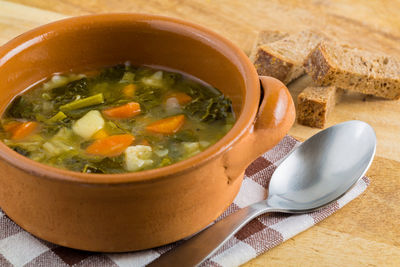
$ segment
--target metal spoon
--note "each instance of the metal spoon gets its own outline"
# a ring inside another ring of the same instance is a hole
[[[313,136],[299,146],[283,160],[270,179],[268,199],[251,205],[228,216],[196,235],[179,246],[162,255],[148,266],[194,266],[199,264],[209,257],[239,230],[255,217],[268,212],[299,213],[306,213],[322,207],[338,199],[350,189],[367,171],[373,159],[376,148],[376,136],[374,130],[367,123],[359,121],[348,121],[328,128]]]

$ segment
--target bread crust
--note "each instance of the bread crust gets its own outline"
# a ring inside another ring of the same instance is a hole
[[[335,86],[323,87],[317,87],[311,86],[306,88],[298,95],[297,108],[297,119],[298,123],[304,125],[312,127],[320,128],[324,128],[326,123],[329,116],[332,112],[334,108],[339,97],[338,97],[342,92],[342,90],[337,90]]]
[[[288,36],[289,34],[290,33],[283,32],[276,30],[261,30],[258,34],[258,35],[253,45],[253,47],[249,56],[250,60],[254,63],[255,59],[257,53],[258,47],[262,45],[280,40]]]
[[[296,65],[292,62],[288,60],[284,60],[276,56],[269,51],[267,51],[265,46],[260,46],[257,51],[256,56],[254,61],[254,65],[259,75],[271,76],[280,80],[285,84],[289,83],[292,80],[304,74],[305,72],[303,67]]]
[[[324,43],[320,43],[309,55],[305,61],[304,66],[306,71],[312,78],[317,85],[324,86],[334,85],[341,88],[358,92],[365,94],[369,94],[389,99],[395,100],[400,99],[400,69],[399,75],[393,74],[388,74],[389,70],[387,70],[381,55],[375,55],[369,52],[356,49],[350,49],[343,46],[337,45],[333,48],[330,44]],[[332,51],[337,51],[341,52],[342,49],[344,56],[353,57],[352,61],[357,62],[359,66],[350,66],[340,62],[337,55],[334,55]],[[391,57],[391,61],[396,61],[393,67],[400,66],[400,61]]]
[[[294,34],[286,34],[274,32],[262,32],[258,38],[255,46],[251,55],[251,59],[253,62],[259,75],[265,75],[274,77],[280,80],[285,84],[286,84],[306,73],[303,64],[303,63],[310,51],[327,37],[309,30],[305,30]],[[265,36],[270,33],[270,36]]]

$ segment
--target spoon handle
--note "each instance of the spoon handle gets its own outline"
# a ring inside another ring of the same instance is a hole
[[[269,212],[278,211],[278,210],[268,206],[265,201],[254,204],[239,210],[233,213],[209,227],[177,247],[160,256],[160,257],[148,265],[149,267],[164,266],[175,266],[186,267],[199,265],[201,263],[215,252],[231,237],[250,221],[254,218],[264,213]]]

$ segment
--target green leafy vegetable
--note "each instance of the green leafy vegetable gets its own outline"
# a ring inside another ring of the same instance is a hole
[[[72,81],[65,85],[60,87],[55,88],[50,91],[50,96],[54,101],[56,105],[57,106],[61,106],[66,104],[80,97],[84,97],[88,95],[89,91],[88,90],[88,84],[89,82],[87,78],[83,78],[78,80]]]
[[[41,127],[41,134],[46,137],[50,137],[54,135],[59,132],[62,128],[71,128],[72,124],[72,121],[68,118],[66,118],[50,124],[43,124]]]
[[[135,91],[135,100],[141,104],[141,107],[144,112],[146,112],[157,106],[161,105],[162,103],[162,97],[164,90],[161,88],[152,87],[146,86],[144,86]]]
[[[24,156],[28,157],[30,155],[30,151],[27,150],[19,146],[14,146],[16,147],[12,147],[13,150],[18,153]]]
[[[200,83],[196,82],[192,80],[185,79],[176,86],[176,89],[180,91],[184,92],[191,96],[194,99],[198,98],[205,99],[211,98],[222,95],[218,90],[210,86],[206,86]]]
[[[209,122],[219,120],[226,120],[231,113],[231,101],[223,96],[223,95],[207,99],[202,97],[198,97],[184,107],[185,111],[189,112],[192,115],[198,117],[200,121]]]
[[[124,74],[126,69],[125,65],[121,64],[115,66],[103,69],[100,74],[98,78],[98,80],[103,81],[116,81],[121,80]]]
[[[135,79],[136,81],[140,81],[142,78],[150,76],[154,74],[154,70],[151,69],[146,67],[142,67],[138,68],[135,72]]]
[[[103,159],[94,166],[96,166],[100,167],[107,173],[119,173],[124,172],[123,165],[124,160],[124,156],[122,155],[117,157],[105,158]]]
[[[183,77],[182,78],[182,74],[178,73],[168,72],[163,72],[163,79],[166,85],[170,87],[177,83],[181,81]]]
[[[33,112],[34,108],[33,103],[23,96],[17,96],[13,101],[6,111],[6,116],[18,119],[25,119],[30,120],[35,119],[35,113]]]
[[[103,170],[97,167],[89,165],[90,164],[86,164],[83,169],[82,172],[85,173],[102,173],[100,174],[106,173]]]
[[[89,163],[87,159],[80,157],[79,155],[69,156],[70,153],[67,152],[57,157],[57,161],[59,161],[58,165],[60,165],[62,164],[66,169],[74,171],[81,172],[88,163]]]

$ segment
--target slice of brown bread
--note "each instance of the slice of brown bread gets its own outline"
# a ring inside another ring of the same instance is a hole
[[[258,34],[258,35],[255,42],[254,43],[253,48],[249,57],[252,62],[254,62],[254,61],[258,47],[262,45],[277,41],[282,39],[288,36],[290,34],[288,33],[275,30],[261,30]]]
[[[327,121],[328,117],[332,112],[338,100],[343,92],[343,89],[338,89],[334,86],[322,87],[311,86],[306,88],[298,95],[297,108],[297,117],[298,123],[303,125],[320,128],[324,128]]]
[[[308,30],[304,30],[295,34],[291,34],[273,42],[263,44],[257,47],[253,61],[254,64],[259,75],[265,75],[274,77],[286,84],[305,73],[303,65],[304,61],[312,50],[323,40],[326,38],[319,34]]]
[[[400,61],[399,59],[382,54],[373,53],[346,46],[323,42],[313,50],[307,58],[304,64],[307,72],[318,85],[325,86],[334,85],[338,87],[363,93],[378,96],[389,99],[400,99]]]

